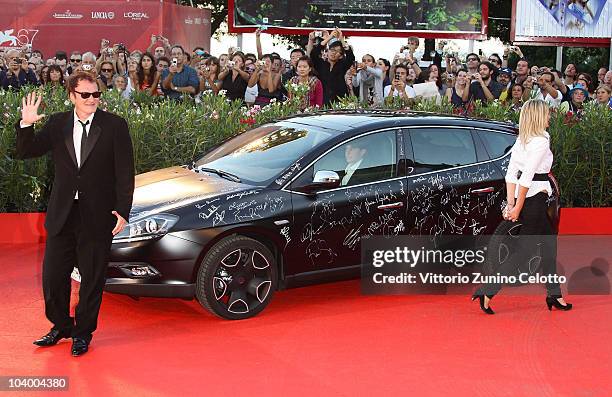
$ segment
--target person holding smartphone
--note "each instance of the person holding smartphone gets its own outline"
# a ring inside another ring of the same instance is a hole
[[[416,98],[416,94],[413,88],[409,85],[407,80],[409,71],[408,67],[404,64],[400,64],[395,67],[395,75],[392,81],[390,86],[385,87],[384,92],[385,101],[388,102],[392,101],[394,97],[399,97],[405,102],[412,98]]]
[[[169,98],[177,100],[182,98],[184,94],[193,95],[197,94],[199,87],[199,80],[196,70],[186,64],[185,51],[180,45],[176,45],[171,48],[171,63],[168,69],[163,71],[161,76],[163,93]]]
[[[519,120],[519,135],[513,147],[506,175],[507,206],[502,210],[505,221],[517,222],[520,227],[518,245],[496,271],[497,275],[505,276],[518,275],[519,265],[522,269],[536,255],[541,256],[539,272],[546,276],[556,276],[556,237],[547,215],[548,202],[553,192],[549,176],[553,161],[553,154],[550,149],[550,136],[546,130],[549,126],[550,114],[549,105],[544,100],[534,99],[526,101],[521,109]],[[480,287],[472,296],[472,300],[478,299],[482,310],[487,314],[494,314],[489,301],[501,290],[502,285],[498,283],[489,283]],[[552,280],[546,283],[546,305],[550,311],[553,307],[566,311],[571,309],[572,305],[566,302],[562,296],[559,283]]]

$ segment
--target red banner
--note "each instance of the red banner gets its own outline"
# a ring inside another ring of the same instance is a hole
[[[210,50],[210,10],[200,9],[155,1],[129,1],[13,0],[0,0],[0,48],[19,48],[24,45],[31,45],[33,49],[40,49],[46,58],[52,57],[56,51],[86,51],[99,52],[101,38],[108,39],[112,44],[124,43],[129,50],[144,50],[149,46],[151,34],[162,35],[168,38],[172,44],[181,44],[188,51],[197,46]]]

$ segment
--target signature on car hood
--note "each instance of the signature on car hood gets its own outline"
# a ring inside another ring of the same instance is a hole
[[[231,181],[214,174],[203,172],[198,173],[183,167],[176,166],[136,175],[132,209],[130,215],[130,222],[152,214],[167,211],[222,194],[231,193],[253,188],[251,185]]]

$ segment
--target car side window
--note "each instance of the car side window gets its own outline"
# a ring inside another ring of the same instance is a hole
[[[411,143],[413,148],[415,168],[422,172],[446,169],[461,165],[465,165],[477,162],[475,146],[469,129],[446,129],[441,128],[430,128],[414,129],[410,130]]]
[[[515,142],[517,138],[515,135],[498,132],[491,131],[477,130],[477,132],[483,142],[484,145],[490,158],[493,159],[501,157],[510,151]]]
[[[314,163],[312,175],[321,170],[334,171],[340,176],[340,186],[350,186],[392,178],[396,176],[397,160],[395,131],[385,131],[354,139],[337,147]]]

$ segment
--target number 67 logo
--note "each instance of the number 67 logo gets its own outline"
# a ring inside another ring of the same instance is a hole
[[[27,45],[32,45],[35,37],[39,30],[29,29],[20,29],[16,35],[13,35],[14,29],[7,29],[9,30],[0,31],[0,46],[8,42],[10,46],[15,47]]]

